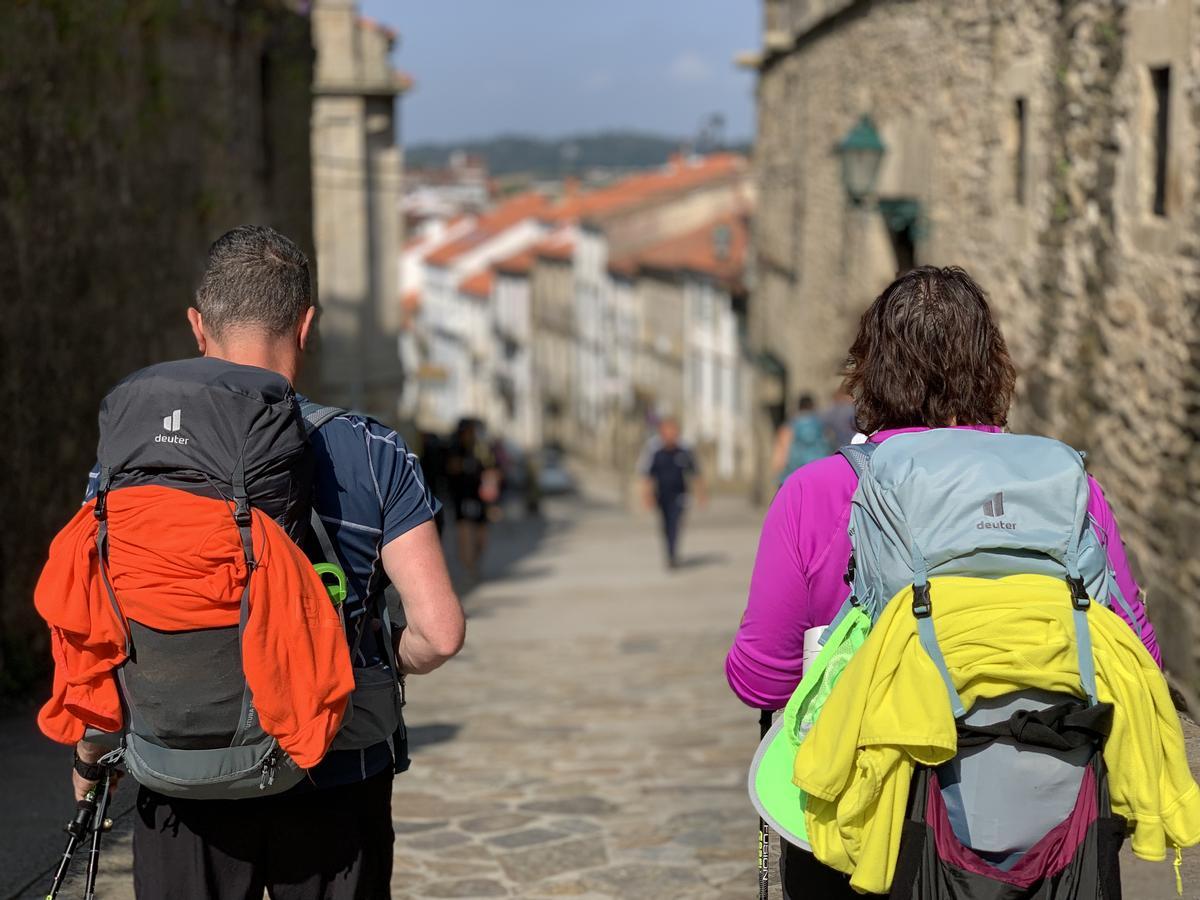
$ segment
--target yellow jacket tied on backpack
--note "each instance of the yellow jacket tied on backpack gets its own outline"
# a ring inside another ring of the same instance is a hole
[[[795,758],[793,781],[809,795],[805,817],[812,852],[824,863],[851,875],[851,886],[862,892],[887,893],[892,882],[914,765],[936,766],[951,760],[957,749],[956,725],[945,683],[918,638],[910,587],[888,604],[862,647],[852,658]],[[1200,843],[1200,792],[1188,769],[1181,727],[1164,678],[1142,643],[1115,613],[1094,603],[1088,610],[1096,670],[1098,701],[1114,704],[1112,729],[1104,749],[1113,812],[1129,820],[1134,854],[1146,860],[1163,860],[1167,846],[1186,847]],[[965,706],[1027,687],[1082,696],[1070,592],[1062,580],[1040,575],[1019,575],[998,579],[951,577],[931,579],[933,623],[949,671]]]

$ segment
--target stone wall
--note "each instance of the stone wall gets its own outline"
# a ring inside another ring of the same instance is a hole
[[[31,592],[51,536],[77,510],[95,451],[98,400],[119,377],[145,364],[195,352],[184,314],[210,242],[229,227],[248,221],[271,223],[311,250],[311,199],[308,139],[312,57],[308,21],[274,0],[229,5],[218,0],[123,0],[103,3],[39,0],[7,6],[0,43],[0,282],[3,286],[0,344],[3,379],[0,397],[7,436],[0,481],[8,521],[0,531],[0,697],[23,689],[42,674],[48,659],[45,634],[32,608]]]
[[[873,0],[819,4],[773,0],[759,86],[757,260],[750,333],[755,346],[785,363],[787,391],[832,392],[859,315],[898,269],[894,237],[875,204],[855,208],[846,198],[834,145],[864,113],[872,116],[888,148],[877,185],[879,201],[917,201],[921,213],[911,231],[917,263],[964,264],[989,291],[1021,372],[1013,428],[1052,434],[1089,451],[1090,468],[1105,485],[1140,573],[1170,668],[1187,684],[1200,688],[1200,562],[1187,539],[1200,525],[1200,423],[1200,339],[1196,204],[1200,3],[1195,0],[1034,0],[1002,5],[981,0]],[[1170,66],[1168,149],[1163,215],[1154,211],[1155,93],[1151,69]],[[790,21],[803,25],[780,35]]]
[[[398,200],[401,195],[402,157],[397,141],[397,98],[406,82],[391,68],[389,56],[397,36],[385,27],[359,17],[356,0],[313,0],[310,7],[316,57],[312,114],[313,228],[321,277],[321,381],[323,402],[359,409],[390,423],[396,421],[404,375],[398,351],[401,324],[396,254],[403,241]]]

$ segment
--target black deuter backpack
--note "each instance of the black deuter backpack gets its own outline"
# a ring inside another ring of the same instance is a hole
[[[101,571],[111,604],[126,627],[127,660],[116,672],[125,715],[124,761],[137,782],[166,795],[204,799],[252,797],[285,790],[299,781],[303,774],[261,726],[242,669],[241,636],[247,621],[250,580],[242,596],[239,625],[165,633],[125,617],[107,574],[106,495],[130,486],[156,485],[229,501],[252,574],[251,509],[262,510],[299,542],[309,528],[313,456],[291,384],[278,373],[210,358],[196,358],[151,366],[127,377],[105,396],[100,410],[99,477],[96,504]]]

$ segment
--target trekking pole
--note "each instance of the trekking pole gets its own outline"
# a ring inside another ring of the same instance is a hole
[[[70,866],[75,851],[80,841],[90,828],[97,807],[94,787],[84,799],[78,802],[75,816],[64,829],[69,835],[65,850],[56,872],[49,892],[46,896],[46,900],[56,900]]]
[[[95,900],[95,884],[98,873],[100,848],[102,834],[112,829],[114,823],[107,815],[111,798],[112,781],[116,767],[124,756],[124,747],[119,747],[105,754],[98,762],[103,768],[103,772],[99,808],[92,824],[92,842],[85,884],[85,900]]]
[[[99,806],[92,824],[92,840],[85,882],[84,896],[85,900],[95,900],[95,884],[98,873],[101,835],[112,827],[112,821],[107,818],[111,792],[111,781],[113,772],[111,764],[106,764],[103,773]]]
[[[769,828],[764,819],[759,817],[758,889],[759,900],[768,900],[769,886],[769,866],[770,862],[769,841]],[[765,738],[772,725],[773,711],[764,709],[760,711],[759,725],[760,729],[760,741]]]

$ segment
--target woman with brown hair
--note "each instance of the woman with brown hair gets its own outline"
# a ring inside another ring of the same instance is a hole
[[[984,291],[960,268],[920,267],[897,278],[863,315],[846,370],[846,388],[854,401],[858,428],[878,444],[898,434],[937,428],[960,428],[997,432],[1006,426],[1016,375],[1005,341],[993,318]],[[750,707],[771,710],[782,708],[803,677],[804,632],[828,626],[850,594],[843,578],[852,549],[847,528],[857,480],[848,462],[838,454],[811,462],[793,473],[779,490],[765,519],[744,616],[726,662],[727,679],[735,694]],[[1160,661],[1159,649],[1139,596],[1112,511],[1095,479],[1090,479],[1089,515],[1137,628],[1154,659]],[[821,864],[809,853],[785,843],[781,864],[785,898],[857,898],[846,876]]]

